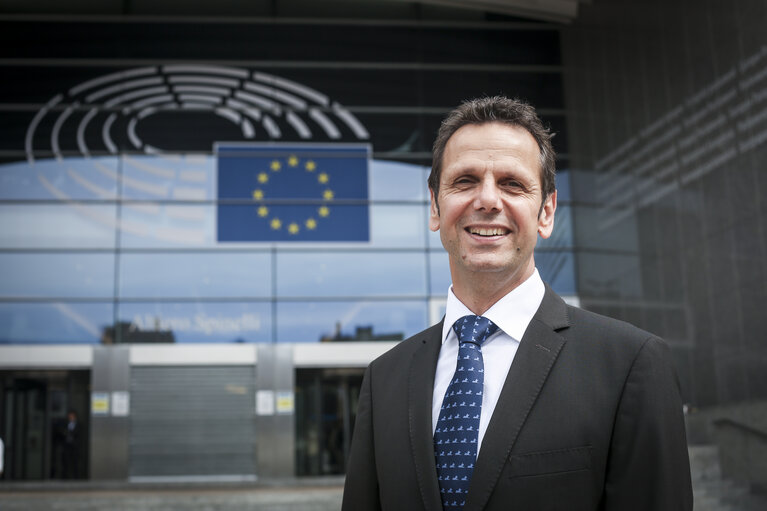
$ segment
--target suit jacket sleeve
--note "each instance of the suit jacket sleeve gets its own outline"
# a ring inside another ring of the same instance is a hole
[[[352,443],[347,467],[342,506],[342,511],[369,511],[380,510],[379,489],[376,469],[373,433],[372,406],[371,373],[372,370],[369,366],[364,375],[360,393]]]
[[[659,339],[652,337],[645,341],[635,359],[625,382],[615,421],[608,463],[602,509],[609,511],[692,511],[692,495],[685,429],[677,377],[671,361],[670,351],[665,343]]]

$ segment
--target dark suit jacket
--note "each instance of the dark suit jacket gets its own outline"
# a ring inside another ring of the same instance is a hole
[[[662,340],[631,325],[568,306],[549,287],[521,342],[480,448],[464,510],[576,511],[587,510],[632,511],[688,511],[692,509],[691,483],[681,399],[668,347]],[[441,345],[442,324],[438,324],[404,341],[369,365],[363,380],[347,472],[343,504],[343,511],[393,510],[442,510],[434,458],[431,410],[436,362]]]

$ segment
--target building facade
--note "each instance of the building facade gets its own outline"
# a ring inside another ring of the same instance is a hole
[[[428,20],[252,18],[244,22],[229,19],[59,18],[1,20],[5,48],[3,96],[0,180],[0,354],[2,433],[7,440],[7,479],[81,478],[131,480],[249,479],[344,473],[363,368],[379,353],[440,319],[451,278],[438,235],[428,230],[430,146],[443,114],[469,96],[500,93],[528,98],[553,128],[561,165],[558,222],[553,238],[540,245],[537,260],[542,275],[560,293],[577,301],[568,193],[566,136],[558,26],[541,22]],[[78,414],[77,468],[67,461],[66,427],[69,410]]]

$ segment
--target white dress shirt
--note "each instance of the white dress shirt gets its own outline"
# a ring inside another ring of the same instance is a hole
[[[502,298],[482,315],[497,325],[500,329],[487,339],[482,346],[484,369],[484,382],[483,397],[478,436],[478,452],[508,373],[516,353],[518,345],[535,313],[541,304],[545,291],[545,287],[536,268],[534,273],[524,282]],[[453,323],[465,315],[475,315],[455,295],[451,286],[448,293],[442,336],[442,342],[437,365],[433,392],[432,415],[432,432],[435,430],[445,393],[456,369],[458,350],[458,338],[452,328]]]

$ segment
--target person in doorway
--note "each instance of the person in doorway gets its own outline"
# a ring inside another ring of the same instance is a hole
[[[79,447],[80,425],[77,419],[77,414],[74,410],[70,410],[67,415],[67,419],[62,436],[63,438],[63,477],[66,479],[74,479],[79,478]]]
[[[530,105],[503,96],[466,101],[445,118],[436,137],[429,185],[431,196],[429,228],[438,232],[449,259],[452,285],[448,292],[445,318],[438,324],[406,340],[368,365],[362,385],[343,498],[344,511],[408,510],[687,511],[692,509],[691,481],[679,384],[667,345],[657,337],[628,324],[569,306],[542,281],[535,266],[534,249],[538,237],[547,238],[552,234],[557,203],[554,153],[549,134]]]

